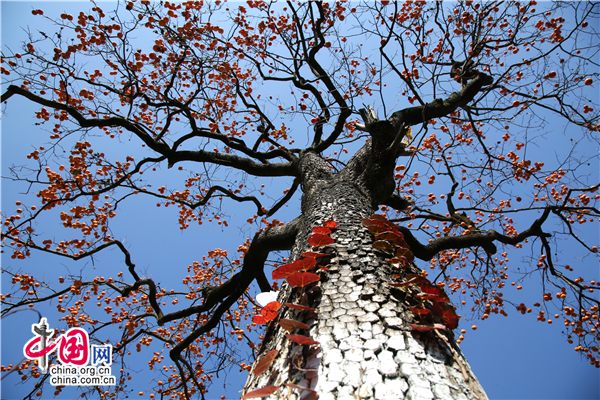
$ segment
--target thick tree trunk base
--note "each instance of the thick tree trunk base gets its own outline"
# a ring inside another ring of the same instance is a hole
[[[372,247],[373,238],[360,219],[369,216],[372,210],[367,201],[361,201],[360,193],[355,192],[352,184],[337,184],[320,191],[323,195],[314,196],[312,203],[303,205],[303,216],[308,217],[304,234],[300,234],[293,257],[307,250],[306,239],[311,228],[329,219],[335,220],[339,225],[333,234],[335,251],[327,271],[321,274],[321,280],[303,294],[284,285],[279,301],[306,304],[317,309],[316,314],[287,309],[281,317],[300,320],[312,327],[308,332],[301,332],[321,343],[313,346],[299,346],[289,341],[275,319],[268,328],[259,358],[271,349],[279,349],[279,355],[268,370],[259,376],[250,375],[245,392],[269,385],[295,384],[313,391],[283,388],[269,398],[311,399],[317,397],[321,400],[346,399],[488,399],[455,343],[452,332],[443,331],[415,332],[410,325],[413,317],[404,291],[390,285],[396,275],[421,272],[417,267],[406,267],[401,270],[385,262],[388,256]]]

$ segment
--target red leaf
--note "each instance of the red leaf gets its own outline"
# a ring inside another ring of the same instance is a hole
[[[311,338],[303,335],[298,335],[286,334],[286,337],[290,340],[298,344],[303,345],[308,345],[319,344],[319,342],[315,341]]]
[[[415,274],[407,274],[404,278],[408,280],[407,281],[403,283],[407,285],[410,284],[414,284],[421,285],[424,283],[430,283],[429,280],[421,275]]]
[[[318,393],[315,390],[308,388],[297,385],[296,384],[286,383],[285,385],[289,387],[296,388],[296,389],[309,391],[314,393]]]
[[[419,286],[422,292],[426,294],[435,296],[445,300],[442,301],[448,302],[449,300],[448,296],[446,295],[442,289],[437,286],[435,286],[428,281],[427,282],[421,283]]]
[[[450,329],[455,329],[458,328],[459,318],[455,311],[453,306],[449,304],[442,302],[434,302],[433,309],[436,314],[441,317],[442,322]]]
[[[321,234],[315,233],[308,238],[308,243],[313,246],[318,247],[328,245],[334,243],[334,240],[328,235]]]
[[[376,240],[378,241],[373,242],[372,247],[376,249],[383,250],[393,250],[394,248],[394,246],[388,242],[386,241],[380,240]]]
[[[316,265],[316,259],[314,258],[304,258],[296,261],[293,264],[297,270],[295,271],[297,272],[304,271],[308,270],[312,268]]]
[[[293,263],[283,265],[276,269],[272,273],[273,279],[280,279],[288,277],[294,273],[308,270],[312,268],[316,265],[316,258],[304,258],[298,260]]]
[[[363,223],[368,229],[372,234],[376,235],[389,230],[387,226],[382,222],[381,221],[363,218],[362,221]]]
[[[378,220],[382,222],[387,223],[389,222],[387,218],[383,215],[379,214],[374,214],[370,216],[370,219],[374,220]]]
[[[313,233],[329,235],[331,232],[331,230],[327,227],[314,227],[312,230]]]
[[[262,311],[270,311],[277,312],[281,306],[281,303],[277,302],[278,301],[274,301],[269,303],[264,307],[263,308],[261,312],[262,314]]]
[[[424,294],[420,293],[422,294],[418,294],[415,296],[425,300],[429,300],[433,302],[434,303],[442,303],[447,302],[450,300],[447,298],[442,297],[432,294]]]
[[[284,279],[295,272],[294,267],[290,264],[285,264],[281,266],[272,271],[272,277],[274,280],[279,279]]]
[[[279,321],[279,325],[286,330],[290,332],[292,332],[296,329],[310,329],[310,327],[304,323],[303,323],[299,321],[288,319],[282,319]]]
[[[251,319],[258,324],[263,324],[276,318],[278,309],[281,307],[281,303],[276,301],[271,302],[261,309],[260,315],[255,316]]]
[[[386,231],[388,232],[383,232],[377,235],[376,234],[375,240],[385,240],[391,243],[395,244],[399,246],[403,244],[401,243],[406,243],[403,238],[405,237],[399,232],[393,231]]]
[[[409,247],[399,247],[396,252],[396,256],[399,257],[404,257],[410,261],[413,262],[414,260],[414,256],[412,252],[407,248]]]
[[[278,354],[280,352],[279,351],[275,349],[270,351],[264,356],[264,357],[260,359],[256,365],[253,372],[255,376],[257,376],[261,374],[265,371],[266,371]]]
[[[332,220],[329,220],[325,222],[324,221],[323,226],[333,229],[336,228],[338,224]]]
[[[408,260],[406,258],[402,257],[395,257],[385,261],[390,264],[399,264],[403,266],[407,265],[408,264]]]
[[[374,214],[372,215],[371,215],[370,219],[375,220],[381,221],[385,225],[390,229],[388,230],[396,230],[397,228],[397,226],[393,223],[388,220],[386,216],[379,214]]]
[[[240,398],[242,399],[246,399],[264,397],[269,395],[273,393],[279,389],[279,387],[277,386],[266,386],[264,387],[247,393]]]
[[[318,258],[326,256],[328,256],[328,254],[319,253],[315,252],[309,252],[311,251],[302,253],[302,257],[313,258]]]
[[[435,329],[446,329],[446,326],[445,326],[441,324],[429,324],[421,325],[411,324],[411,327],[416,330],[420,332],[429,331]]]
[[[291,303],[285,303],[285,305],[293,309],[300,310],[310,311],[315,312],[317,311],[317,309],[309,307]]]
[[[319,276],[315,274],[307,272],[298,272],[291,275],[287,278],[288,283],[292,286],[297,287],[303,287],[309,284],[320,280]]]
[[[417,308],[415,307],[410,309],[414,314],[420,315],[429,314],[431,311],[429,309]]]

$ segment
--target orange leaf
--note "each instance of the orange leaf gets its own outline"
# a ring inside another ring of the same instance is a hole
[[[319,342],[315,341],[311,338],[303,335],[298,335],[286,334],[286,337],[290,340],[298,344],[303,345],[308,345],[319,344]]]
[[[313,246],[318,247],[328,245],[334,243],[334,240],[328,235],[321,234],[315,233],[308,238],[308,243]]]
[[[264,387],[247,393],[240,398],[242,399],[246,399],[264,397],[269,395],[273,393],[279,389],[279,387],[277,386],[266,386]]]
[[[310,329],[310,327],[304,323],[303,323],[299,321],[288,319],[282,319],[279,321],[279,325],[286,330],[290,332],[294,331],[296,329]]]
[[[287,278],[288,283],[292,286],[297,287],[303,287],[309,284],[320,280],[319,276],[315,274],[306,272],[298,272],[291,275]]]
[[[278,355],[279,351],[275,349],[270,351],[265,355],[265,356],[260,359],[256,365],[253,372],[255,376],[257,376],[263,373],[270,365],[276,357]]]

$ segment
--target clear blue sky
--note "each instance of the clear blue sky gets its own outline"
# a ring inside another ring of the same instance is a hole
[[[509,317],[494,316],[485,321],[464,321],[458,329],[467,328],[466,339],[461,346],[473,370],[491,399],[600,399],[600,373],[576,354],[561,333],[560,322],[550,325],[536,321],[533,315],[523,316],[508,307]],[[232,238],[239,232],[235,226],[224,232],[215,225],[194,226],[183,232],[178,229],[176,209],[157,209],[152,199],[137,199],[140,203],[124,204],[112,227],[117,237],[123,238],[140,270],[147,270],[148,274],[166,287],[180,284],[188,266],[208,251],[218,247],[225,248],[232,254],[248,235]],[[1,128],[2,181],[1,204],[3,213],[13,213],[15,201],[27,198],[34,204],[35,196],[22,194],[27,189],[5,179],[9,175],[8,166],[21,163],[34,146],[46,140],[49,135],[34,125],[33,107],[23,99],[14,98],[9,101],[8,106],[2,105]],[[110,251],[91,260],[73,262],[35,253],[28,260],[16,262],[2,253],[2,268],[19,269],[40,276],[77,275],[81,270],[84,274],[109,276],[125,269],[120,252]],[[25,36],[20,27],[29,25],[31,29],[39,28],[40,19],[31,15],[31,8],[43,8],[46,15],[58,15],[63,11],[76,11],[92,7],[86,4],[71,2],[49,2],[1,1],[2,48],[9,47],[16,49]],[[1,360],[3,365],[16,362],[22,358],[22,347],[31,335],[30,324],[37,321],[36,314],[25,312],[3,319],[1,329]],[[19,384],[18,375],[14,374],[2,381],[1,399],[20,398],[32,388]],[[148,350],[133,366],[141,372],[131,383],[135,393],[147,387],[146,361],[152,351]],[[238,374],[235,369],[229,379],[226,393],[233,398],[245,383],[246,373]],[[519,300],[529,304],[539,300],[536,279],[531,279],[528,293],[518,293]],[[299,211],[296,203],[288,206],[277,217],[282,220],[291,220]],[[39,306],[40,310],[51,324],[57,319],[55,309]],[[236,205],[236,214],[247,215],[246,205]],[[2,275],[2,294],[7,290],[10,281]],[[470,330],[473,322],[479,327],[475,333]],[[221,394],[216,383],[213,395]],[[111,3],[103,2],[102,7],[108,10]],[[589,267],[597,272],[598,264]],[[127,229],[135,224],[136,230]],[[52,228],[43,228],[48,233]]]

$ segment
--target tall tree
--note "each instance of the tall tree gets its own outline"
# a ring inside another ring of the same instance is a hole
[[[20,53],[2,54],[3,104],[21,96],[38,105],[37,120],[50,131],[50,140],[27,155],[30,165],[12,168],[13,178],[36,190],[39,204],[18,203],[16,213],[4,217],[2,238],[13,259],[25,259],[36,250],[79,261],[116,246],[123,254],[128,273],[110,277],[76,276],[45,279],[10,270],[16,291],[2,295],[4,315],[29,305],[56,301],[65,327],[88,326],[93,340],[104,343],[116,332],[115,357],[126,359],[133,349],[159,342],[172,363],[154,389],[159,396],[190,398],[205,395],[213,373],[235,359],[236,342],[247,342],[256,358],[240,365],[251,372],[244,393],[247,398],[292,392],[294,397],[433,398],[486,398],[453,335],[459,319],[453,303],[483,320],[514,305],[523,314],[535,312],[541,322],[562,317],[568,342],[598,368],[598,285],[560,249],[575,246],[586,261],[597,260],[597,242],[587,226],[598,222],[597,143],[600,129],[596,83],[598,34],[589,23],[599,17],[596,3],[428,3],[424,2],[336,3],[184,3],[122,2],[109,14],[96,5],[89,12],[53,18],[36,9],[33,14],[54,21],[55,33],[32,32]],[[195,224],[237,225],[256,234],[240,245],[240,257],[232,260],[219,248],[189,267],[182,291],[161,286],[157,271],[140,272],[120,233],[113,233],[109,225],[121,206],[142,196],[154,198],[160,207],[177,206],[182,231]],[[519,278],[539,273],[544,288],[536,305],[516,304],[503,294],[509,281],[520,290]],[[40,379],[32,395],[48,380],[31,361],[15,366],[30,379]],[[281,286],[278,296],[261,309],[252,297],[254,280],[264,297]],[[122,369],[117,387],[99,393],[104,399],[124,392],[130,371]],[[271,193],[260,178],[288,178],[287,190]],[[282,207],[300,198],[299,216],[281,221]],[[48,238],[39,227],[58,221],[66,229]],[[229,216],[243,209],[235,203],[254,205],[251,215]],[[159,351],[150,358],[151,368],[163,363]],[[251,335],[266,325],[259,343]],[[569,140],[552,131],[563,129]]]

